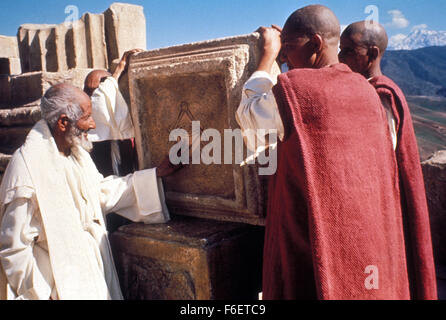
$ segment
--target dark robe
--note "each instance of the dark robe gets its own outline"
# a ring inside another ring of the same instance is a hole
[[[403,215],[405,222],[405,232],[408,251],[407,254],[409,275],[411,280],[412,298],[423,300],[437,299],[437,293],[435,269],[433,254],[429,215],[426,197],[425,187],[418,148],[411,115],[406,99],[402,91],[392,80],[385,76],[371,78],[370,83],[374,86],[382,101],[390,106],[396,120],[397,142],[396,154],[399,170]]]
[[[320,69],[299,69],[282,74],[273,90],[285,128],[285,138],[278,146],[278,168],[270,183],[264,254],[263,289],[264,299],[404,299],[410,298],[398,180],[398,170],[385,115],[378,96],[375,91],[361,75],[353,73],[344,63]]]

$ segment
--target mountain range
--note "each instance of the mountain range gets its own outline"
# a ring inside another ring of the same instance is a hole
[[[382,63],[383,73],[394,80],[401,88],[406,95],[411,111],[415,130],[419,147],[421,159],[425,160],[436,151],[441,150],[446,150],[446,46],[441,47],[429,47],[413,50],[386,51]]]
[[[426,25],[419,25],[421,26],[414,27],[409,35],[399,34],[391,38],[389,42],[389,50],[412,50],[426,47],[435,46],[446,46],[446,31],[440,31],[428,30]]]

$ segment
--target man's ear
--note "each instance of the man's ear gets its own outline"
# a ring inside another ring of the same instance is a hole
[[[311,37],[310,41],[312,48],[316,54],[322,51],[324,45],[324,41],[322,37],[318,34],[316,34]]]
[[[68,117],[64,114],[61,114],[57,122],[56,129],[58,131],[61,133],[66,133],[69,129],[69,127],[71,123]]]
[[[376,46],[371,46],[368,50],[368,55],[370,62],[374,62],[380,55],[380,49]]]

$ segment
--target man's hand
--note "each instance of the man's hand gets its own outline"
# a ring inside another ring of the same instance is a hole
[[[281,49],[281,35],[282,29],[279,27],[274,25],[271,27],[261,27],[256,31],[260,33],[263,44],[263,55],[259,64],[257,71],[264,71],[270,73],[274,63],[277,59],[280,53]]]
[[[126,69],[128,66],[130,59],[130,57],[134,54],[145,51],[141,49],[132,49],[134,50],[126,51],[123,55],[123,56],[114,73],[113,76],[116,80],[120,80],[119,79],[122,74]]]
[[[167,156],[157,168],[156,173],[157,173],[157,177],[162,178],[173,174],[179,170],[183,167],[183,164],[181,164],[175,165],[170,162],[169,156]]]

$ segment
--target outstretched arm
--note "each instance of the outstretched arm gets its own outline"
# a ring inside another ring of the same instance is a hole
[[[124,54],[114,73],[113,72],[113,77],[117,80],[118,80],[127,68],[129,63],[130,58],[133,54],[138,53],[144,51],[141,49],[134,49],[124,53]]]

